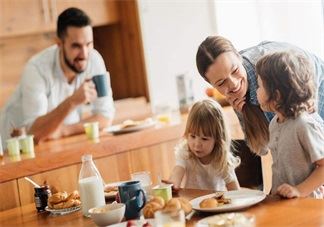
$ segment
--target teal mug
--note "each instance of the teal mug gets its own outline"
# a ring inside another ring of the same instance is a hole
[[[122,184],[118,186],[119,195],[120,199],[120,202],[125,204],[126,208],[125,214],[125,218],[126,220],[135,219],[139,218],[141,215],[141,210],[144,206],[146,202],[146,199],[144,190],[143,190],[139,181],[130,181]]]

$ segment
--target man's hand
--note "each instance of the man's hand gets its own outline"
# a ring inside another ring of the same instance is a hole
[[[239,112],[242,112],[242,109],[245,103],[246,103],[245,99],[246,100],[245,96],[241,98],[233,97],[226,97],[227,102],[233,107],[233,109]]]
[[[72,102],[73,102],[77,105],[89,103],[94,101],[97,97],[97,93],[95,88],[95,84],[91,81],[93,80],[86,80],[73,94],[71,97]]]
[[[287,198],[292,198],[301,197],[299,190],[295,187],[285,183],[285,184],[280,185],[277,189],[277,192],[276,193],[281,196]]]

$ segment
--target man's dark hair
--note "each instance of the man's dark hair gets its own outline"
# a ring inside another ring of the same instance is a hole
[[[61,40],[65,37],[67,29],[69,26],[80,27],[84,27],[90,25],[91,25],[91,20],[85,12],[77,8],[72,8],[65,9],[59,16],[57,22],[57,35]]]

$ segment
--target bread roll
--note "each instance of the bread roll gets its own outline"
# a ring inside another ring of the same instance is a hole
[[[218,203],[216,199],[214,198],[209,198],[202,200],[199,205],[201,209],[202,208],[214,208],[218,206]]]
[[[167,202],[167,203],[164,209],[167,211],[174,211],[180,209],[184,210],[185,214],[187,214],[191,212],[192,210],[192,206],[188,200],[184,198],[180,197],[178,198],[173,198]]]
[[[181,209],[183,209],[185,213],[185,214],[189,214],[192,210],[192,206],[189,201],[185,198],[179,197],[178,200],[180,201],[181,205]]]
[[[181,209],[181,204],[178,198],[173,198],[169,200],[166,205],[164,209],[168,211],[172,211]]]

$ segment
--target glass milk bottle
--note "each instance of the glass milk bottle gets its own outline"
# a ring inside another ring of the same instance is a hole
[[[82,156],[82,164],[79,176],[79,186],[80,196],[82,204],[82,209],[83,215],[88,217],[90,216],[88,212],[89,209],[94,207],[101,206],[105,205],[105,201],[104,190],[103,182],[101,176],[94,163],[92,159],[92,155],[87,154]]]

